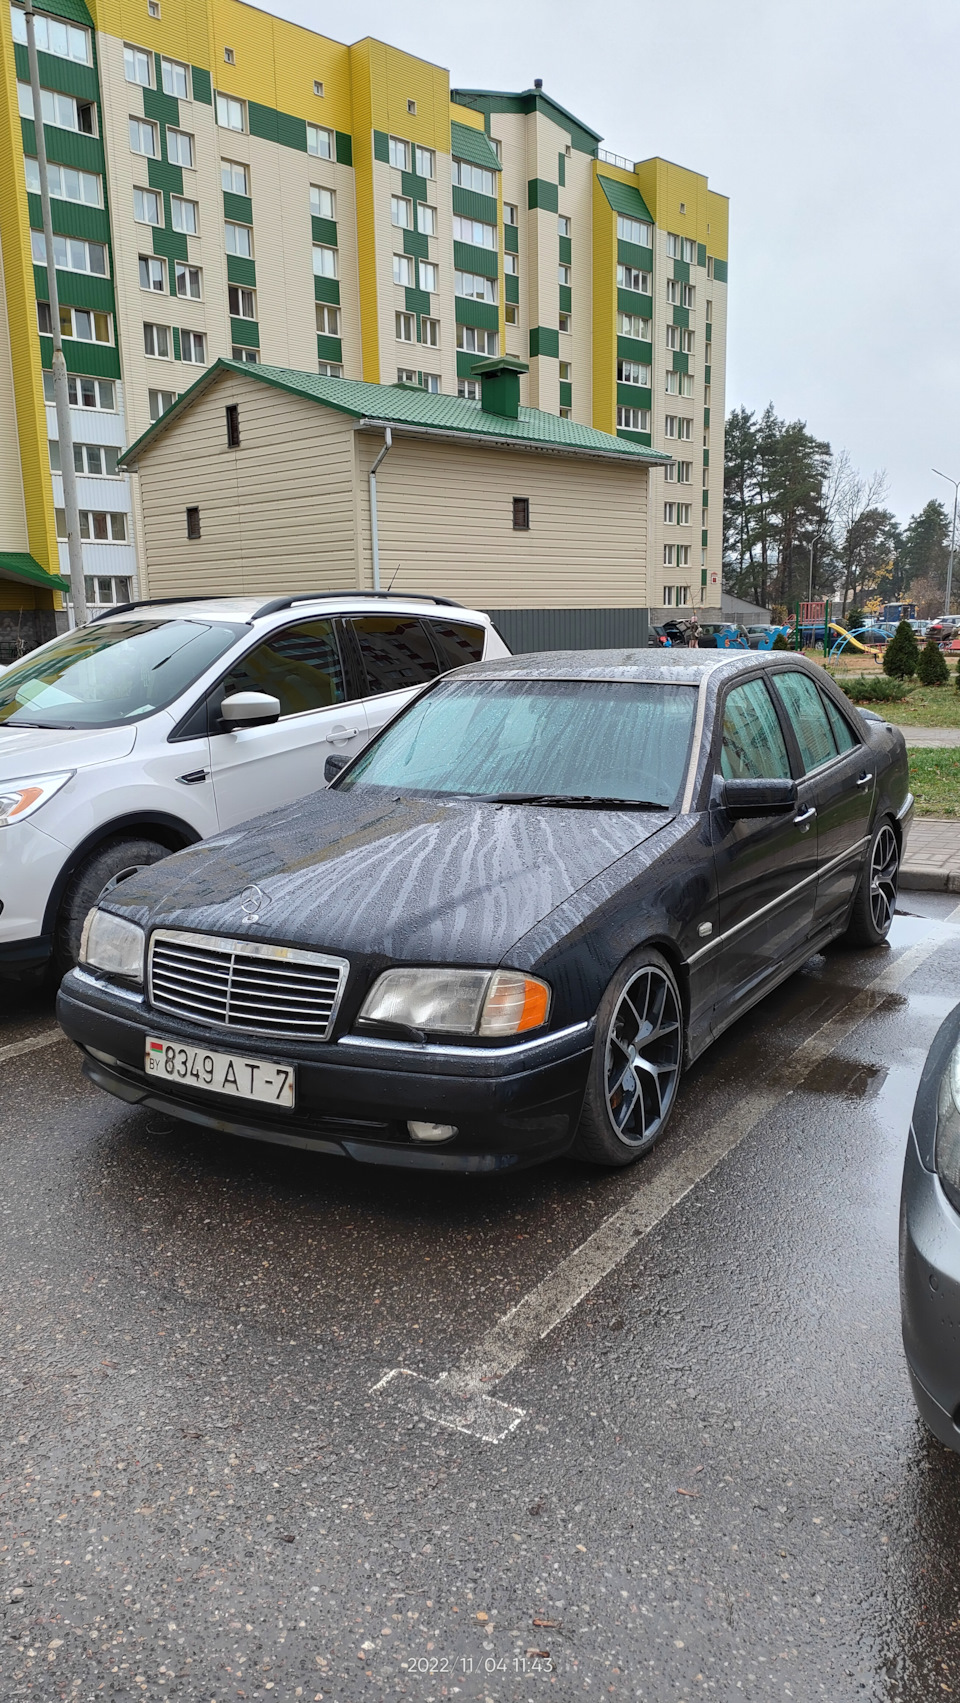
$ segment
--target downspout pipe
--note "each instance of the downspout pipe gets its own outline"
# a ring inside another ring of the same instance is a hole
[[[391,448],[393,443],[391,428],[387,425],[384,432],[384,445],[374,461],[369,473],[369,492],[373,581],[373,589],[375,593],[381,590],[380,575],[376,477],[377,471]]]

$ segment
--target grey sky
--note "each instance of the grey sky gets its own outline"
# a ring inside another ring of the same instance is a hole
[[[330,11],[304,0],[285,0],[268,8],[344,40],[373,35],[449,68],[453,85],[524,88],[541,75],[546,91],[604,136],[604,146],[635,159],[660,154],[706,173],[713,188],[731,197],[730,306],[727,406],[774,407],[848,453],[864,472],[887,469],[889,504],[902,520],[934,494],[952,501],[949,486],[928,472],[932,464],[959,478],[957,277],[960,273],[955,121],[960,12],[955,0],[754,0],[691,0],[672,8],[625,0],[488,0],[481,11],[435,0],[359,0]]]

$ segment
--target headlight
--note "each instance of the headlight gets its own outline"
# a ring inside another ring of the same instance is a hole
[[[550,1001],[550,988],[537,978],[513,971],[396,968],[382,973],[362,1006],[360,1017],[367,1022],[408,1027],[431,1033],[489,1037],[510,1036],[542,1026],[546,1022]]]
[[[100,909],[93,909],[88,915],[83,928],[80,951],[80,963],[97,970],[142,984],[143,978],[145,935],[142,929],[133,923]]]
[[[74,770],[10,781],[0,781],[0,827],[19,821],[31,814],[63,787],[73,776]]]
[[[953,1050],[942,1075],[938,1102],[935,1153],[935,1164],[945,1193],[956,1210],[960,1212],[960,1043]]]

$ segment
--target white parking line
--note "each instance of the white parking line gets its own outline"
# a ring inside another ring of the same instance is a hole
[[[491,1442],[502,1442],[520,1423],[525,1413],[484,1393],[515,1369],[535,1344],[545,1338],[634,1250],[640,1240],[653,1229],[751,1133],[761,1119],[802,1083],[891,992],[895,992],[941,946],[943,922],[936,925],[929,938],[907,949],[850,1000],[841,1014],[829,1019],[788,1057],[779,1070],[776,1088],[749,1094],[690,1149],[667,1162],[652,1181],[645,1185],[641,1169],[635,1194],[468,1350],[456,1367],[433,1382],[399,1367],[388,1373],[370,1391],[389,1396],[429,1420]],[[946,925],[960,924],[960,905],[945,920]]]
[[[61,1029],[55,1028],[0,1048],[0,1064],[27,1053],[64,1042],[68,1039]]]

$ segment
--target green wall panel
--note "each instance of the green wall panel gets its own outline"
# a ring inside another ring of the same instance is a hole
[[[528,209],[539,209],[554,213],[558,212],[558,190],[557,185],[546,180],[538,178],[528,180]]]
[[[66,367],[70,373],[116,379],[120,378],[120,364],[117,347],[66,340],[63,346]],[[51,337],[40,336],[41,365],[48,370],[52,367],[53,346]]]
[[[675,305],[672,309],[672,321],[673,325],[685,328],[689,328],[689,309]]]
[[[712,370],[711,366],[706,366],[704,370],[704,381],[705,385],[709,385],[712,381],[711,376]]]
[[[457,270],[470,272],[486,277],[497,278],[499,269],[497,252],[461,242],[454,241],[454,263]]]
[[[704,427],[709,429],[710,421],[710,408],[704,408]]]
[[[617,240],[617,259],[619,264],[632,266],[648,272],[653,271],[653,249],[628,242],[622,239]]]
[[[618,381],[616,389],[616,400],[618,405],[650,409],[652,405],[652,393],[650,388],[640,386],[623,384]]]
[[[317,335],[317,351],[318,359],[342,364],[342,342],[340,338],[327,335]]]
[[[568,264],[572,263],[572,238],[560,236],[558,240],[559,260],[561,263]]]
[[[706,268],[707,253],[705,244],[698,244],[697,251],[697,265],[702,268]]]
[[[282,112],[277,112],[277,139],[281,146],[305,153],[307,149],[307,140],[306,121],[298,117]]]
[[[558,285],[559,301],[559,310],[562,312],[572,312],[572,290],[570,286]]]
[[[148,167],[148,183],[151,188],[182,196],[183,192],[183,179],[182,168],[162,160],[151,159],[147,161]]]
[[[538,326],[531,329],[529,336],[529,349],[531,358],[544,357],[559,358],[559,334],[556,329],[547,327]]]
[[[726,260],[714,259],[714,277],[716,281],[726,283],[728,280],[728,264]]]
[[[335,150],[337,163],[347,166],[352,168],[353,163],[352,156],[352,136],[348,133],[342,133],[338,131],[335,134]]]
[[[50,125],[44,125],[44,133],[48,160],[104,175],[104,155],[101,139],[83,133],[66,130]],[[31,119],[21,118],[21,131],[24,153],[35,157],[37,152],[35,127]]]
[[[174,359],[178,361],[181,360],[182,354],[180,331],[178,327],[172,327],[173,351]]]
[[[257,322],[248,319],[230,316],[231,343],[243,346],[256,348],[260,348],[259,326]]]
[[[205,68],[191,66],[191,79],[193,99],[207,105],[212,105],[212,90],[210,74]]]
[[[457,323],[477,328],[492,330],[499,330],[499,313],[495,305],[457,296],[455,300],[455,317]]]
[[[312,236],[313,242],[333,247],[338,247],[337,225],[335,221],[312,216]]]
[[[38,68],[42,88],[63,92],[83,101],[96,101],[98,96],[98,85],[96,72],[93,68],[38,50]],[[20,43],[14,43],[17,77],[26,84],[30,81],[27,47]]]
[[[709,493],[705,488],[702,492],[702,509],[707,509],[709,502]]]
[[[416,201],[426,201],[428,193],[428,180],[414,172],[402,171],[401,176],[401,190],[402,194]]]
[[[558,156],[558,183],[560,187],[564,187],[566,179],[565,176],[566,162],[565,153],[559,151]]]
[[[518,276],[511,274],[507,274],[504,279],[505,297],[505,301],[515,305],[519,305],[520,297],[520,281]]]
[[[630,338],[618,334],[617,341],[617,358],[634,360],[649,366],[652,362],[652,344],[648,341]]]
[[[340,305],[340,285],[337,279],[315,276],[314,281],[315,300],[326,303],[336,305]]]
[[[389,164],[389,138],[387,134],[374,129],[373,136],[374,158],[380,162]]]
[[[187,237],[184,233],[165,228],[154,227],[152,231],[153,254],[167,258],[168,262],[188,261]]]
[[[619,438],[625,439],[651,448],[652,441],[650,433],[638,432],[622,428],[618,428],[615,435]]]
[[[58,270],[56,275],[59,301],[61,305],[85,308],[113,313],[116,308],[112,281],[108,278],[68,271]],[[33,269],[37,300],[49,300],[49,294],[46,268],[35,265]]]
[[[457,362],[457,378],[475,377],[472,370],[475,363],[480,359],[475,353],[458,350],[456,358]]]
[[[686,374],[689,370],[689,358],[687,354],[679,351],[673,351],[672,356],[672,370],[676,372]]]
[[[429,258],[429,249],[427,236],[421,232],[404,229],[403,234],[403,253],[425,259]]]
[[[559,388],[559,402],[560,406],[573,407],[572,394],[573,388],[572,383],[564,381],[560,381]]]
[[[57,199],[52,202],[52,214],[54,233],[108,244],[110,239],[109,220],[106,211],[78,203]],[[31,230],[42,230],[42,209],[39,195],[27,194]]]
[[[689,283],[690,279],[690,267],[688,263],[678,260],[673,260],[673,280]]]
[[[413,287],[405,287],[405,303],[406,311],[418,315],[430,315],[430,294]]]
[[[223,191],[223,211],[225,219],[249,225],[253,224],[252,198],[231,192]]]
[[[705,341],[708,345],[712,340],[712,323],[708,321],[705,325],[705,332],[704,330]]]
[[[160,55],[155,53],[156,79],[156,86],[152,88],[141,88],[144,116],[158,123],[180,128],[180,107],[179,100],[163,91]]]
[[[256,270],[254,261],[245,257],[227,255],[227,270],[228,282],[246,287],[256,287]]]
[[[498,204],[496,198],[454,185],[452,191],[452,210],[456,214],[496,225],[498,221]]]
[[[701,539],[702,547],[706,547],[708,544],[708,534],[707,530],[703,530],[701,535]]]
[[[518,227],[513,225],[505,225],[503,229],[504,247],[505,251],[511,253],[518,254],[519,244],[519,234]]]
[[[652,297],[638,292],[624,289],[617,287],[617,305],[618,311],[626,313],[637,314],[645,318],[651,318],[653,310]]]

